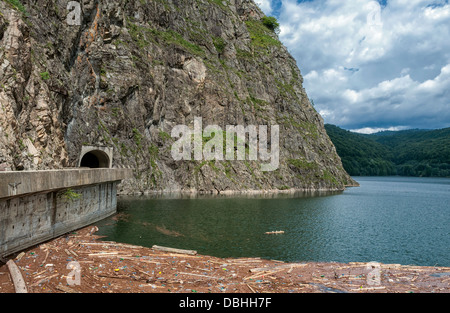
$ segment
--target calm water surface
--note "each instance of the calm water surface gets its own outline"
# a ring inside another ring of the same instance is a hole
[[[227,197],[223,196],[175,197],[135,197],[119,198],[117,216],[98,222],[99,235],[107,236],[105,240],[148,246],[157,245],[196,250],[201,254],[223,257],[258,257],[293,262],[309,261],[364,262],[375,261],[386,263],[450,266],[450,179],[389,177],[382,178],[368,177],[355,177],[362,187],[348,189],[341,193],[284,195],[274,196],[243,196]],[[265,235],[266,231],[284,230],[284,235]]]

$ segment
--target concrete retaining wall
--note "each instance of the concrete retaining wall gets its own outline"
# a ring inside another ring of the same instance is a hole
[[[128,178],[128,171],[108,169],[106,170],[75,170],[32,172],[10,172],[0,174],[0,256],[4,257],[50,239],[99,221],[115,213],[117,206],[117,186],[121,179]],[[18,183],[22,182],[14,188],[9,185]]]
[[[131,169],[84,169],[76,168],[74,169],[40,171],[0,172],[0,199],[10,197],[32,193],[43,192],[80,186],[100,183],[112,181],[119,181],[131,177]]]

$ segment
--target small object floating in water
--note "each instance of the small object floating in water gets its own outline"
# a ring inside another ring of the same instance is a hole
[[[264,234],[269,235],[279,234],[283,234],[286,232],[282,231],[275,231],[271,232],[267,232]]]

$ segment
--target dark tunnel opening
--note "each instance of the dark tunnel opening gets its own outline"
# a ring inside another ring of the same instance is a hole
[[[109,158],[107,154],[101,151],[96,150],[98,151],[91,151],[85,154],[82,158],[80,163],[80,167],[95,168],[109,168]]]

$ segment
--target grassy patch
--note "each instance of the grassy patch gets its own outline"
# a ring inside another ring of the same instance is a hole
[[[41,72],[40,75],[43,80],[47,80],[50,79],[50,75],[48,71],[44,71],[46,72]]]
[[[167,132],[160,130],[159,133],[159,137],[165,142],[172,139],[171,134],[170,136]]]
[[[250,34],[250,37],[252,41],[252,45],[258,48],[267,48],[271,46],[275,46],[278,47],[282,45],[279,40],[273,37],[273,33],[261,22],[263,21],[255,20],[249,20],[245,22],[248,30]]]
[[[81,194],[78,193],[69,188],[63,192],[62,193],[62,197],[68,202],[72,202],[77,200],[81,198]]]
[[[335,186],[339,186],[339,182],[337,180],[328,170],[324,170],[323,174],[322,179],[330,184]]]
[[[228,4],[230,3],[226,0],[206,0],[210,3],[217,5],[223,9],[227,9],[227,4]]]
[[[226,43],[223,38],[219,37],[214,37],[213,40],[213,42],[217,52],[220,54],[222,54],[224,51],[226,44]]]
[[[203,57],[205,56],[204,50],[197,45],[187,40],[179,33],[173,30],[159,30],[152,28],[148,26],[143,26],[135,24],[131,19],[127,19],[127,25],[128,31],[130,35],[133,40],[138,46],[140,48],[148,47],[152,43],[156,43],[162,41],[168,44],[173,44],[183,48],[192,54]]]
[[[288,127],[290,126],[294,127],[306,140],[309,137],[315,140],[319,139],[319,132],[316,124],[306,121],[298,121],[296,120],[291,116],[287,117],[283,117],[283,118],[279,120],[279,123],[284,125]]]
[[[288,165],[289,164],[300,170],[314,170],[318,169],[318,164],[317,164],[313,162],[309,162],[303,159],[289,159],[288,161]]]
[[[177,45],[183,48],[189,52],[195,55],[197,55],[202,57],[206,56],[204,50],[197,45],[187,40],[180,34],[175,31],[171,30],[165,31],[161,31],[153,30],[152,32],[157,36],[161,38],[168,43],[171,44]]]
[[[16,9],[26,15],[28,14],[25,8],[19,0],[3,0],[13,6]]]

